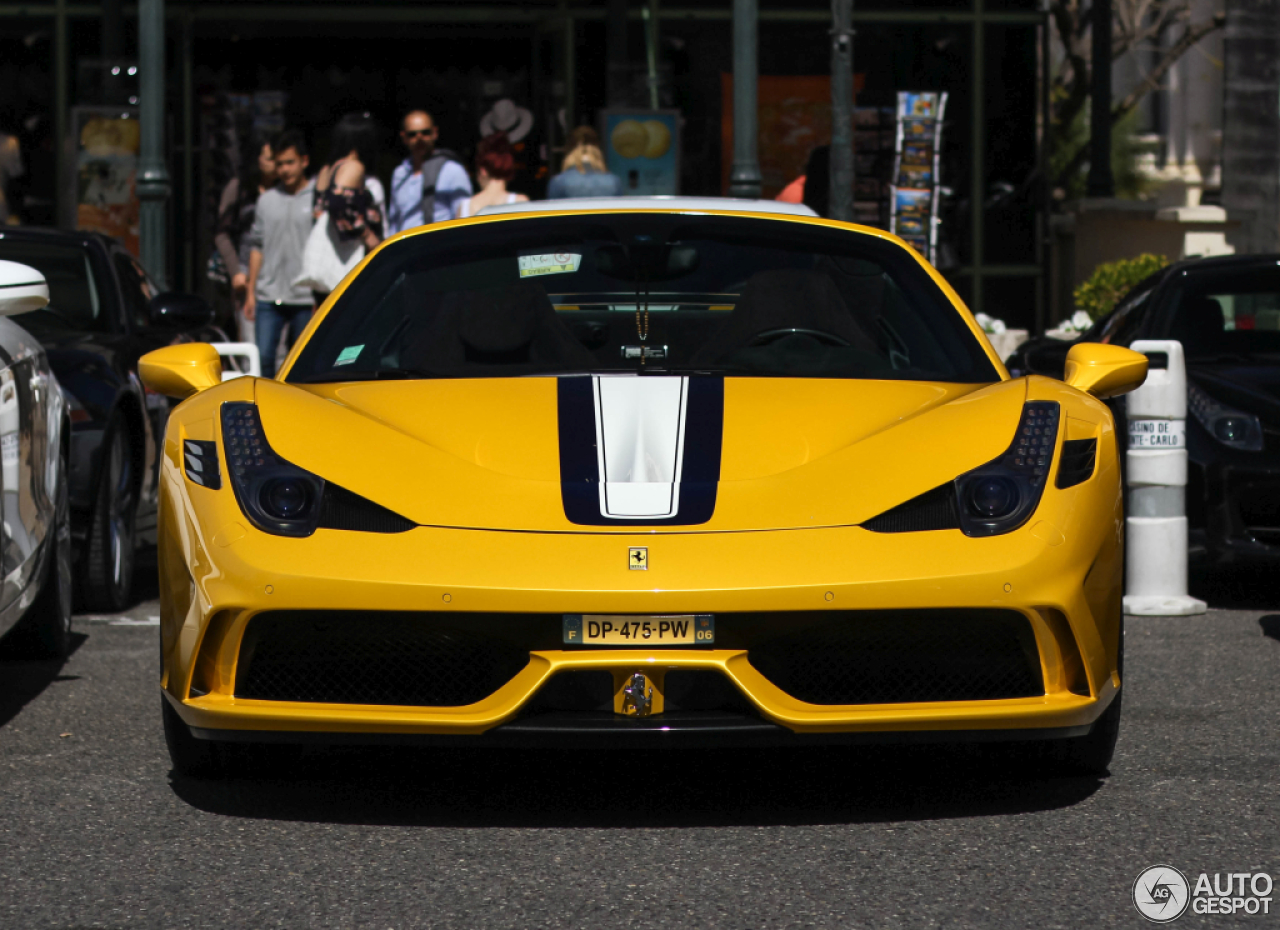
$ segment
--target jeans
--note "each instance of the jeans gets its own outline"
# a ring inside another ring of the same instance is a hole
[[[288,326],[287,348],[291,348],[311,318],[313,306],[309,304],[280,304],[258,300],[256,306],[254,326],[257,346],[259,351],[263,378],[275,377],[277,350],[282,334]]]

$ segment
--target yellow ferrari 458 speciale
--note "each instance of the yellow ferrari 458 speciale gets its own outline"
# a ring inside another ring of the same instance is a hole
[[[253,742],[445,740],[472,745],[662,746],[711,743],[999,739],[1034,742],[1064,768],[1105,772],[1118,734],[1122,661],[1122,494],[1114,419],[1101,400],[1141,384],[1147,359],[1122,348],[1083,344],[1070,352],[1066,380],[1010,378],[959,297],[929,265],[893,235],[762,204],[679,200],[544,204],[417,229],[384,242],[326,299],[275,379],[223,379],[213,347],[177,344],[144,357],[141,376],[153,390],[187,399],[172,412],[164,445],[160,514],[162,701],[167,744],[179,773],[220,773]]]

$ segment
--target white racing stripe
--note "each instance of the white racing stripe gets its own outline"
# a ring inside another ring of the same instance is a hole
[[[593,376],[601,515],[611,519],[675,517],[679,504],[679,487],[683,462],[688,391],[687,377],[639,376]]]

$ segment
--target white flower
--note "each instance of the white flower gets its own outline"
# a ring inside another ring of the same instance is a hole
[[[986,314],[980,312],[975,315],[975,319],[984,332],[991,334],[1001,334],[1005,332],[1007,328],[1005,323],[1001,320],[993,318]]]
[[[1073,315],[1070,320],[1072,327],[1082,332],[1091,326],[1093,321],[1087,312],[1083,310],[1077,310]]]

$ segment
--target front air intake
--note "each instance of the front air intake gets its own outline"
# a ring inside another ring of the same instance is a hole
[[[250,620],[240,646],[235,683],[236,698],[315,703],[417,706],[463,706],[483,700],[521,671],[529,663],[529,649],[489,631],[471,631],[456,617],[417,613],[337,611],[279,611],[256,615]]]
[[[974,610],[872,611],[847,611],[825,618],[811,627],[751,645],[748,654],[749,663],[781,690],[806,703],[821,705],[891,704],[921,702],[984,701],[1039,696],[1045,693],[1039,655],[1030,622],[1017,611],[978,609]]]

